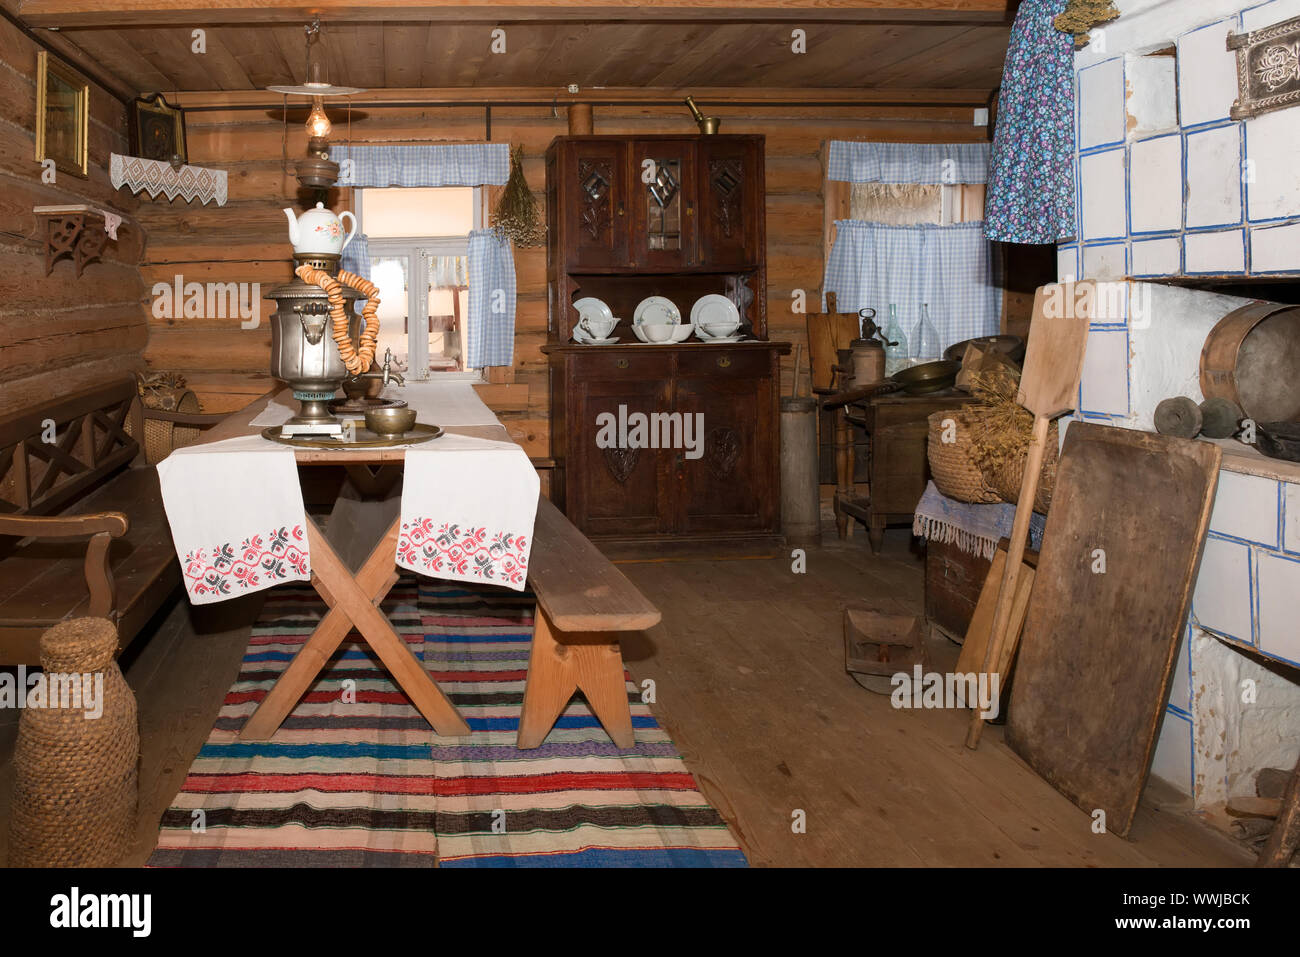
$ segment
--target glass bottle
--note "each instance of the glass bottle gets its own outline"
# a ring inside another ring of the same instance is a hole
[[[898,306],[891,303],[889,307],[889,317],[885,332],[885,376],[891,376],[908,365],[909,355],[907,340],[898,317]]]
[[[912,338],[913,346],[912,356],[915,364],[937,361],[941,358],[941,347],[937,330],[930,318],[928,304],[922,303],[920,317],[914,329]]]

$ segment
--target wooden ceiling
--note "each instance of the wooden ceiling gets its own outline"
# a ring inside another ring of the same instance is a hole
[[[317,11],[323,20],[328,81],[373,90],[500,88],[561,89],[575,83],[583,90],[712,88],[899,92],[907,102],[923,101],[928,90],[941,100],[960,90],[975,102],[999,85],[1015,0],[666,0],[638,7],[627,0],[504,0],[491,8],[473,5],[479,0],[317,0],[310,6],[283,0],[0,0],[25,24],[63,50],[79,54],[119,92],[245,92],[305,80],[304,23]],[[505,30],[505,52],[493,52],[494,30]],[[193,52],[195,28],[204,30],[205,53]],[[792,50],[794,30],[803,31],[806,53]]]
[[[540,87],[660,87],[915,88],[989,90],[998,85],[1009,34],[1008,27],[924,24],[808,24],[806,54],[793,54],[789,23],[554,23],[532,22],[504,24],[506,53],[491,52],[493,24],[452,24],[436,22],[373,22],[326,25],[327,79],[334,84],[367,88]],[[236,91],[300,83],[306,78],[303,24],[268,24],[206,27],[206,54],[191,53],[191,27],[64,28],[62,35],[137,91]]]

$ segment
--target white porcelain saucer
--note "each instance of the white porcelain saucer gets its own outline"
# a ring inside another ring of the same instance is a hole
[[[709,338],[701,337],[701,341],[707,343],[733,343],[743,341],[746,337],[742,334],[738,333],[731,336],[723,337],[713,337]]]

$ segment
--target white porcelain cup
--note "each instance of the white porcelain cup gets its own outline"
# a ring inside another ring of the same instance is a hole
[[[580,320],[580,326],[595,339],[604,339],[609,337],[617,324],[617,320],[613,318],[606,319],[598,317],[587,316]]]
[[[678,325],[674,323],[642,323],[640,330],[647,340],[654,343],[663,343],[671,340]]]
[[[740,325],[738,320],[723,319],[702,323],[701,325],[707,335],[711,337],[728,337],[732,335],[739,329]]]

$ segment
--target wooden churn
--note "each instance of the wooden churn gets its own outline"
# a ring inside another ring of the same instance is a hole
[[[780,406],[781,424],[781,516],[783,533],[790,544],[798,546],[821,544],[817,430],[816,421],[818,401],[811,397],[782,397]]]

